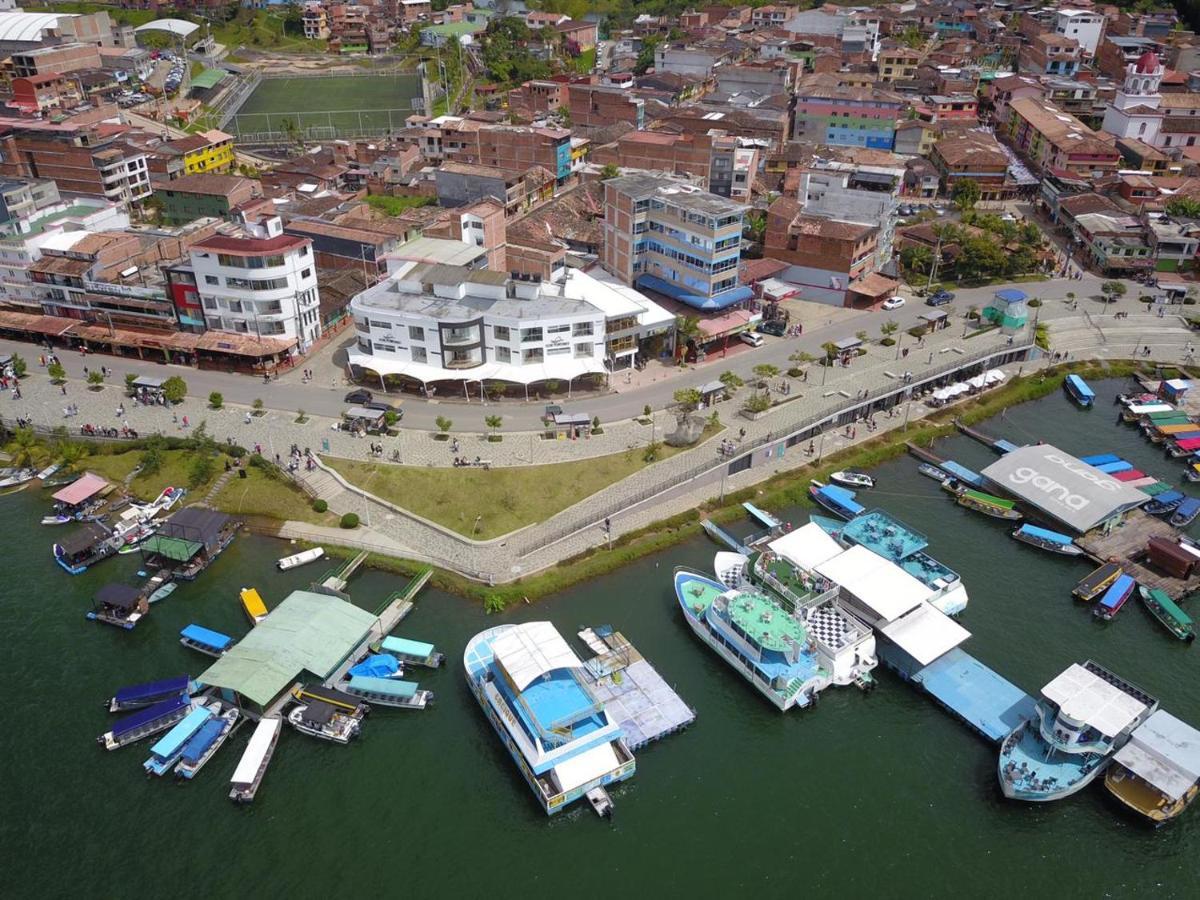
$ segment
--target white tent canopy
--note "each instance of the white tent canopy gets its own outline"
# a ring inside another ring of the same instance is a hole
[[[538,678],[557,669],[581,667],[582,663],[550,622],[532,622],[517,625],[497,636],[492,643],[495,660],[503,669],[518,692],[523,691]]]
[[[352,366],[372,372],[379,376],[400,375],[413,378],[424,384],[439,381],[457,381],[472,383],[484,381],[505,381],[525,385],[548,380],[570,381],[584,374],[603,374],[606,370],[602,362],[595,358],[587,358],[554,360],[534,365],[516,365],[497,363],[487,363],[467,369],[453,370],[416,362],[386,359],[382,357],[350,351],[347,362]]]
[[[199,26],[188,21],[172,18],[165,18],[149,22],[135,28],[135,32],[140,33],[150,31],[160,31],[167,32],[178,37],[186,37],[198,30]]]
[[[882,633],[923,666],[932,662],[970,637],[970,632],[953,620],[927,603],[923,603],[900,618],[881,629]]]
[[[881,622],[891,622],[918,606],[931,595],[932,590],[899,567],[863,546],[857,545],[817,567],[818,573],[838,585],[871,611]]]
[[[566,792],[585,784],[621,766],[610,741],[599,745],[556,764],[552,770],[553,778],[557,783],[561,792]]]
[[[821,564],[844,552],[844,548],[817,524],[811,522],[768,543],[770,550],[802,569],[811,571]]]
[[[1147,709],[1146,704],[1105,680],[1099,675],[1076,663],[1072,665],[1043,688],[1042,692],[1045,697],[1059,706],[1062,712],[1074,721],[1087,724],[1109,737],[1116,737]]]
[[[1133,734],[1130,742],[1116,754],[1115,760],[1160,790],[1172,800],[1181,798],[1200,777],[1200,732],[1164,710],[1158,709]]]

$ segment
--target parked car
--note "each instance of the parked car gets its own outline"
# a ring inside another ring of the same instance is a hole
[[[363,405],[372,401],[373,395],[371,391],[359,388],[351,391],[345,395],[344,400],[345,403],[356,405]]]
[[[760,347],[764,343],[763,339],[760,335],[749,332],[741,332],[738,336],[742,342],[752,347]]]
[[[783,320],[761,321],[757,327],[758,332],[775,336],[781,337],[786,333],[787,323]]]
[[[364,408],[378,411],[395,413],[398,420],[403,418],[403,410],[399,407],[382,401],[369,400],[361,404]]]
[[[901,296],[893,296],[884,301],[882,305],[882,309],[887,310],[891,310],[898,309],[905,305],[906,299]]]
[[[926,299],[926,305],[935,307],[949,304],[954,298],[954,294],[946,291],[939,291]]]

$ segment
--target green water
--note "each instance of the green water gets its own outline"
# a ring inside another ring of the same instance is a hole
[[[1043,806],[1007,803],[996,788],[995,749],[911,687],[883,672],[876,692],[831,688],[814,710],[781,715],[689,632],[677,612],[668,577],[677,563],[708,569],[716,546],[700,539],[549,601],[490,618],[456,598],[429,589],[400,632],[445,649],[450,665],[420,679],[439,696],[429,712],[376,711],[355,746],[330,746],[286,730],[256,803],[241,810],[227,801],[227,783],[249,732],[242,731],[191,784],[146,780],[141,768],[148,742],[107,754],[93,743],[111,718],[100,705],[120,685],[201,669],[206,659],[178,645],[177,631],[192,620],[240,637],[246,630],[236,589],[256,585],[270,606],[321,572],[318,565],[284,575],[272,569],[285,544],[242,536],[198,583],[182,586],[131,634],[84,620],[89,592],[135,567],[125,556],[79,578],[66,577],[50,560],[51,529],[36,526],[45,498],[31,492],[3,498],[7,538],[0,546],[2,679],[8,690],[0,752],[4,764],[0,880],[7,896],[220,897],[252,889],[265,896],[327,896],[371,892],[513,897],[548,891],[565,897],[662,896],[942,896],[1197,896],[1200,880],[1192,854],[1200,850],[1200,808],[1157,833],[1122,814],[1098,784],[1068,800]],[[571,641],[579,625],[610,622],[623,630],[699,714],[691,730],[640,751],[636,777],[616,790],[617,816],[609,825],[582,807],[547,821],[463,684],[460,655],[467,638],[489,624],[549,617]],[[1074,661],[1092,657],[1149,690],[1183,719],[1200,724],[1197,650],[1172,640],[1134,601],[1106,627],[1068,596],[1089,565],[1049,556],[1008,539],[1001,523],[958,508],[906,458],[879,469],[880,487],[868,498],[929,535],[932,554],[963,574],[972,600],[961,622],[974,633],[966,649],[1030,692]],[[1114,384],[1099,384],[1096,410],[1080,412],[1059,395],[1014,409],[985,427],[1018,443],[1044,438],[1074,453],[1117,451],[1146,470],[1177,480],[1183,469],[1115,420]],[[355,601],[371,608],[400,584],[392,577],[365,571],[350,584]],[[994,457],[983,446],[958,437],[943,445],[946,454],[977,469]]]

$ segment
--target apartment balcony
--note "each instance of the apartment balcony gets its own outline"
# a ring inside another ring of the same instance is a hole
[[[466,329],[443,330],[440,335],[442,346],[447,347],[460,346],[480,343],[482,339],[478,327],[476,326]]]
[[[458,370],[470,369],[480,366],[483,362],[481,358],[468,357],[466,358],[454,358],[446,360],[442,366],[447,369]]]

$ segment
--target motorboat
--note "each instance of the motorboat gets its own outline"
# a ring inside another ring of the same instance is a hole
[[[1138,590],[1144,605],[1159,622],[1176,637],[1184,641],[1191,641],[1195,639],[1195,632],[1193,620],[1162,590],[1141,585]]]
[[[20,469],[0,479],[0,489],[25,485],[36,478],[38,474],[36,470],[29,468],[24,469]]]
[[[875,487],[875,481],[873,477],[865,473],[849,470],[841,470],[831,473],[829,476],[830,480],[836,484],[851,488],[869,489]]]
[[[1079,556],[1084,554],[1083,549],[1076,545],[1070,536],[1028,524],[1023,524],[1012,532],[1011,536],[1017,540],[1040,549],[1066,556]]]
[[[918,473],[935,480],[940,483],[944,483],[952,477],[940,468],[929,463],[920,463],[917,468]]]
[[[1107,621],[1115,617],[1138,586],[1133,577],[1127,574],[1122,574],[1113,582],[1093,608],[1093,615],[1100,619]]]
[[[298,731],[312,737],[337,743],[346,744],[359,733],[360,721],[352,716],[343,713],[328,703],[314,700],[304,705],[296,706],[287,713],[287,721]]]
[[[320,547],[315,547],[277,560],[277,568],[281,571],[285,571],[316,561],[324,556],[324,550]]]
[[[1172,514],[1169,523],[1175,528],[1185,528],[1192,524],[1200,513],[1200,499],[1190,497],[1186,497],[1176,508]]]
[[[1073,590],[1072,593],[1075,598],[1085,602],[1091,602],[1104,593],[1123,573],[1121,566],[1115,563],[1106,563],[1095,570],[1079,582]]]

